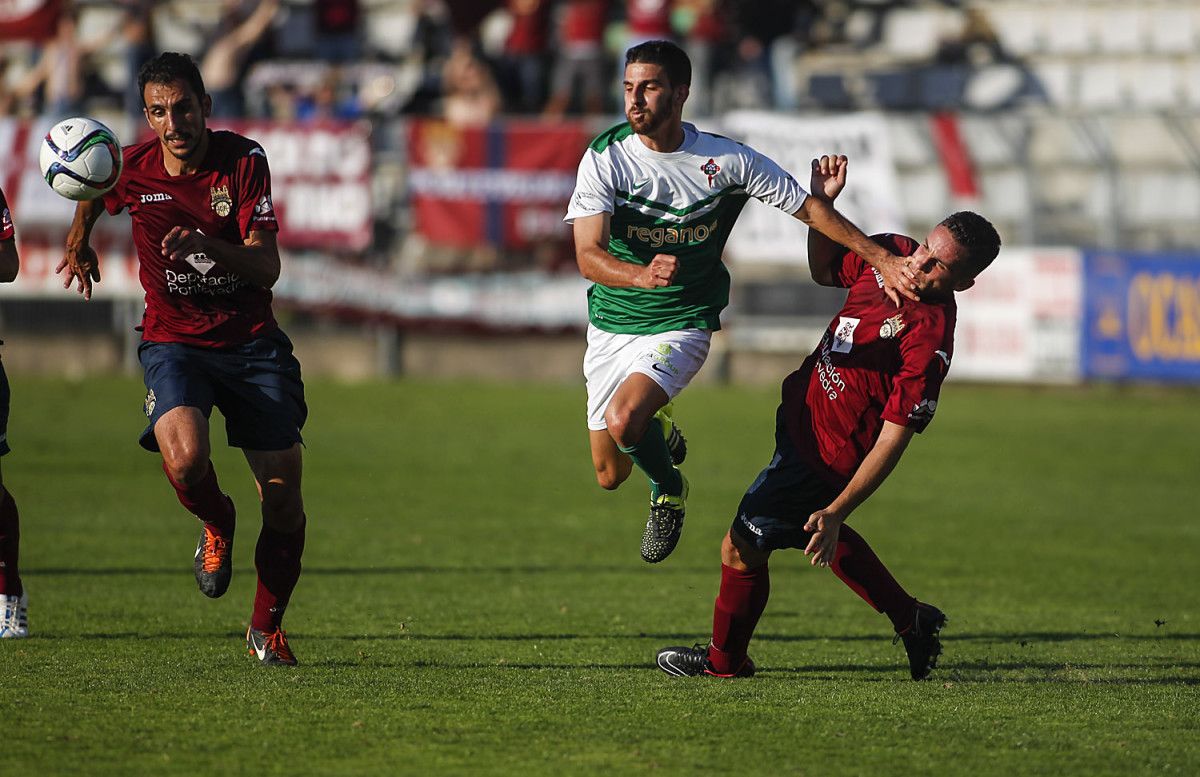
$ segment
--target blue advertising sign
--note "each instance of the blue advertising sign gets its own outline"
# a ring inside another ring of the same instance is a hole
[[[1085,377],[1117,379],[1127,378],[1200,383],[1200,254],[1141,254],[1097,252],[1085,255],[1084,288],[1084,318],[1082,330],[1082,365]]]

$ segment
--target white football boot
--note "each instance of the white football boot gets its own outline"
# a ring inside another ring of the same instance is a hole
[[[20,596],[0,596],[0,604],[2,608],[0,612],[0,639],[23,638],[28,637],[28,618],[27,614],[28,602],[27,591],[23,591]]]

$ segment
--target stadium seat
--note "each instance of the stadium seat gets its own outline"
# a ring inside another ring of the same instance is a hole
[[[1185,105],[1194,110],[1200,110],[1200,59],[1193,59],[1186,64],[1182,66],[1181,80],[1182,94]]]
[[[874,105],[884,109],[895,110],[908,110],[917,106],[917,90],[913,71],[905,69],[873,73],[868,76],[868,88]]]
[[[1008,166],[1016,163],[1016,151],[1010,134],[1015,137],[1017,133],[1017,128],[1025,123],[1022,119],[1012,117],[966,113],[960,117],[959,128],[964,142],[970,150],[972,161],[981,166]]]
[[[385,6],[371,10],[370,23],[365,26],[365,41],[368,49],[379,52],[391,57],[399,58],[405,56],[412,48],[417,19],[411,10],[400,7]]]
[[[1122,213],[1127,220],[1126,225],[1132,227],[1162,225],[1183,221],[1194,221],[1200,210],[1200,180],[1189,170],[1178,171],[1163,170],[1159,171],[1132,171],[1123,176],[1123,202],[1128,204]]]
[[[908,223],[925,224],[937,223],[949,213],[950,199],[945,176],[940,166],[931,166],[913,170],[898,171],[899,189],[903,194],[901,205],[904,217]]]
[[[921,70],[918,76],[921,106],[932,110],[957,108],[962,107],[964,91],[970,71],[966,65],[932,65]]]
[[[887,14],[883,23],[883,46],[887,53],[899,60],[928,60],[934,55],[943,34],[944,23],[941,14],[936,8],[898,8]]]
[[[1184,6],[1146,9],[1148,50],[1157,53],[1195,55],[1197,48],[1197,28],[1200,24],[1200,11]]]
[[[1122,73],[1123,65],[1110,59],[1097,59],[1083,62],[1079,67],[1076,101],[1079,107],[1090,110],[1106,110],[1118,108],[1125,104],[1127,98],[1124,93]]]
[[[982,172],[978,176],[982,197],[982,201],[979,208],[992,221],[1023,222],[1029,218],[1032,205],[1027,186],[1025,173],[1019,169],[1009,168]]]
[[[1030,68],[1038,89],[1045,97],[1046,102],[1058,106],[1068,106],[1074,103],[1074,85],[1075,73],[1071,64],[1061,59],[1039,59],[1031,63]]]
[[[1135,54],[1143,51],[1146,45],[1145,36],[1148,19],[1142,9],[1135,6],[1127,7],[1100,8],[1095,11],[1094,24],[1097,48],[1100,52],[1112,54]]]
[[[1120,166],[1143,169],[1154,166],[1183,169],[1189,165],[1187,153],[1164,119],[1159,115],[1136,111],[1116,113],[1102,120],[1115,162]]]
[[[1045,34],[1045,48],[1047,53],[1062,55],[1076,55],[1090,53],[1094,48],[1091,25],[1096,11],[1085,4],[1081,7],[1077,6],[1056,7],[1049,4],[1037,10],[1038,22]]]
[[[855,107],[855,101],[847,87],[845,80],[841,75],[832,73],[812,74],[809,79],[808,97],[820,107],[828,109],[842,110]]]
[[[893,114],[886,117],[893,157],[898,167],[922,167],[939,163],[931,142],[927,117],[922,114]]]
[[[1136,107],[1155,110],[1176,108],[1180,105],[1182,96],[1181,72],[1175,62],[1164,59],[1140,60],[1125,64],[1121,69],[1121,76],[1123,83],[1123,90],[1132,104]]]
[[[1039,24],[1039,12],[1027,4],[998,3],[988,7],[988,16],[1005,51],[1012,55],[1020,57],[1043,52],[1045,39]]]

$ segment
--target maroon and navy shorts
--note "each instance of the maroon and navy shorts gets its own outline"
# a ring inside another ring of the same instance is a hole
[[[771,551],[786,548],[805,548],[812,536],[803,527],[813,512],[829,506],[840,491],[817,474],[799,455],[787,431],[781,407],[777,415],[776,434],[776,449],[769,465],[761,472],[742,498],[730,531],[760,551]]]
[[[307,416],[300,366],[294,355],[291,340],[279,329],[240,346],[221,349],[204,348],[182,344],[143,341],[137,349],[147,391],[144,408],[149,423],[138,441],[148,451],[160,450],[152,430],[160,417],[173,408],[182,406],[198,408],[208,419],[214,406],[224,415],[228,444],[232,447],[260,451],[286,450],[302,440],[301,431]]]
[[[1,360],[0,363],[0,457],[10,452],[10,448],[7,439],[7,427],[9,418],[11,394],[9,382]]]

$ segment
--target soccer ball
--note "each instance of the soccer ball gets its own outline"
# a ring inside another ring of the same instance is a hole
[[[42,175],[55,192],[71,200],[92,200],[109,191],[116,183],[122,171],[123,160],[120,145],[114,133],[106,126],[92,119],[80,117],[62,120],[45,135],[39,154],[39,162]]]

